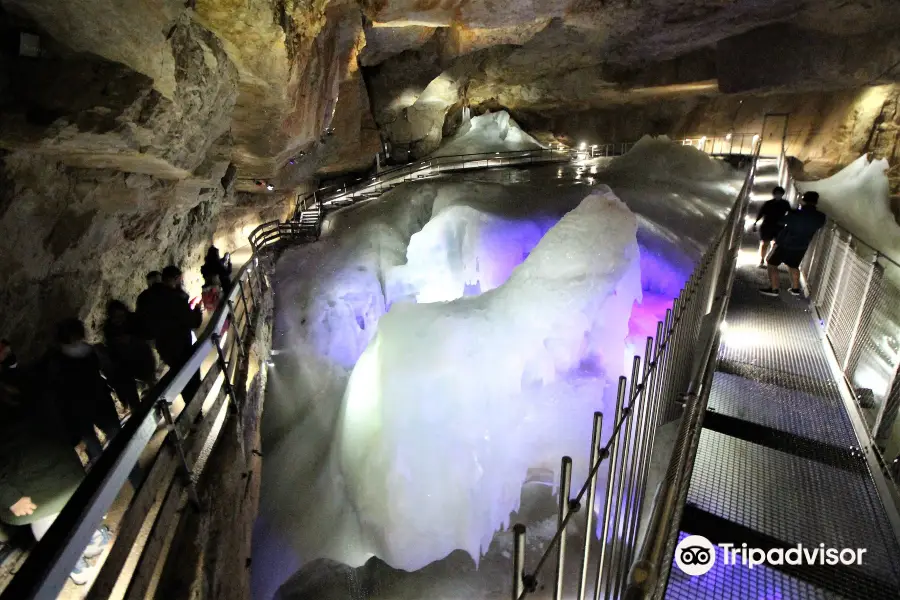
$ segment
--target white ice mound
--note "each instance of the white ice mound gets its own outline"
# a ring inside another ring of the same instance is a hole
[[[557,469],[561,455],[568,454],[583,468],[589,446],[591,413],[596,409],[609,413],[611,395],[602,388],[620,375],[631,307],[641,294],[636,216],[605,186],[600,186],[550,230],[504,284],[481,295],[428,304],[395,304],[379,323],[376,335],[354,367],[345,393],[336,448],[345,485],[373,553],[395,567],[413,572],[459,548],[466,551],[477,561],[517,506],[528,467]]]
[[[506,281],[514,270],[537,244],[549,227],[543,227],[533,220],[512,220],[502,215],[494,215],[463,204],[445,208],[432,217],[422,230],[412,236],[407,252],[407,263],[388,270],[386,288],[389,305],[398,300],[414,300],[419,303],[448,301],[494,289]]]
[[[607,173],[625,172],[649,179],[660,177],[668,179],[675,177],[695,181],[722,181],[731,173],[727,163],[712,158],[707,154],[696,148],[673,143],[667,136],[652,137],[644,135],[625,155],[613,159],[606,170]]]
[[[886,172],[889,167],[888,161],[884,159],[869,161],[867,155],[863,155],[831,177],[814,182],[797,182],[800,191],[817,191],[820,195],[819,208],[830,217],[849,231],[896,261],[900,261],[900,229],[890,207],[889,181]]]
[[[446,139],[441,145],[431,156],[447,156],[488,152],[497,152],[531,150],[540,149],[544,146],[520,128],[506,111],[479,115],[463,123],[458,131],[452,136]]]

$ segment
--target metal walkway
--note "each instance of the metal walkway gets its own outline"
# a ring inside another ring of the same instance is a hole
[[[778,299],[758,295],[757,288],[766,287],[767,273],[748,260],[738,267],[719,349],[717,365],[679,535],[705,535],[713,544],[728,543],[763,549],[796,547],[866,549],[862,565],[762,566],[725,565],[723,550],[719,547],[714,568],[704,576],[690,577],[673,565],[666,594],[671,600],[728,599],[900,599],[900,550],[841,397],[841,391],[808,301],[788,295],[787,272],[783,273],[782,294]],[[756,251],[756,234],[747,234],[743,241],[743,254]],[[756,199],[769,193],[772,177],[753,189]],[[760,161],[760,175],[778,171],[773,161]]]

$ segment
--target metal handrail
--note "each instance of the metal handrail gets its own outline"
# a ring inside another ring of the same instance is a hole
[[[537,589],[537,576],[555,550],[557,555],[555,598],[561,598],[566,526],[581,508],[582,499],[588,494],[586,534],[577,599],[583,600],[587,589],[587,575],[597,472],[607,458],[610,462],[610,475],[606,487],[600,555],[594,580],[594,599],[600,598],[601,588],[616,597],[624,581],[610,577],[611,571],[628,565],[633,552],[647,480],[646,464],[652,453],[655,428],[664,414],[662,404],[680,390],[676,378],[685,371],[672,365],[672,360],[684,360],[695,346],[701,348],[692,365],[686,393],[682,396],[687,402],[679,433],[683,448],[694,449],[699,438],[700,407],[715,360],[719,323],[724,312],[734,274],[741,227],[747,207],[759,152],[757,143],[750,168],[720,236],[706,254],[662,322],[658,323],[656,337],[647,337],[643,371],[640,357],[634,356],[630,393],[625,403],[628,378],[620,376],[614,428],[606,444],[599,447],[603,415],[595,412],[589,473],[575,498],[570,498],[571,457],[562,457],[559,490],[560,498],[557,530],[529,575],[524,571],[525,525],[514,525],[512,600],[522,600]],[[655,504],[650,528],[644,539],[668,540],[672,514],[678,506],[674,503],[689,477],[687,456],[681,451],[670,464],[668,476],[660,497],[666,500]],[[638,565],[657,565],[662,552],[658,544],[645,544]],[[692,318],[702,318],[698,344],[687,344],[687,328],[692,326]],[[653,571],[649,571],[629,588],[632,598],[642,598],[635,583],[646,584]],[[618,501],[628,492],[634,500],[626,503],[620,516],[620,502],[613,503],[614,488]],[[618,442],[624,431],[621,456],[617,456]],[[630,432],[636,435],[630,442]]]
[[[168,403],[177,397],[214,348],[222,357],[217,337],[227,322],[231,322],[237,339],[239,325],[234,306],[243,300],[246,329],[251,330],[255,324],[246,301],[244,282],[248,284],[252,296],[255,278],[258,292],[253,301],[255,313],[262,291],[258,258],[255,254],[238,271],[233,288],[214,313],[194,347],[190,358],[181,369],[168,371],[149,391],[142,403],[113,439],[64,507],[46,534],[32,550],[22,566],[0,596],[0,600],[55,599],[97,527],[112,504],[157,428],[157,410],[168,411]],[[197,398],[174,420],[171,435],[179,436],[187,432],[201,409],[202,398]]]
[[[570,150],[542,149],[533,150],[485,152],[434,157],[395,167],[369,177],[361,177],[336,185],[324,186],[309,194],[298,198],[295,207],[295,215],[311,200],[323,208],[328,208],[334,201],[348,198],[354,199],[365,191],[382,192],[385,187],[447,171],[471,168],[484,168],[494,166],[503,166],[504,161],[508,164],[519,164],[511,161],[526,160],[530,163],[539,162],[552,162],[569,160],[572,155]],[[467,167],[466,163],[485,161],[485,165]],[[490,164],[491,161],[499,161],[501,164]]]
[[[450,170],[447,166],[460,165],[463,169],[466,162],[488,161],[486,165],[475,167],[480,168],[503,165],[489,165],[490,160],[507,161],[528,159],[530,163],[563,161],[586,155],[590,158],[618,156],[628,152],[637,142],[614,142],[587,146],[583,149],[567,148],[546,148],[531,150],[470,153],[429,158],[393,167],[369,177],[363,176],[339,183],[320,187],[314,191],[297,197],[293,213],[295,217],[311,203],[327,208],[331,202],[346,198],[354,199],[365,190],[374,188],[378,192],[383,192],[385,186]],[[735,155],[734,140],[741,139],[737,154],[742,155],[747,137],[759,139],[757,134],[739,133],[730,138],[722,137],[718,152],[715,151],[717,137],[708,138],[708,143],[700,144],[698,148],[715,155]],[[673,140],[683,145],[692,145],[703,137]],[[421,171],[437,169],[434,173],[422,174]],[[724,146],[726,140],[731,142],[726,153]],[[752,142],[746,146],[750,155],[752,146]]]
[[[685,409],[676,439],[676,451],[671,459],[649,521],[644,543],[630,572],[624,598],[628,600],[637,600],[649,597],[665,588],[672,560],[679,522],[692,472],[713,374],[715,370],[719,336],[719,325],[724,317],[733,284],[744,219],[749,205],[750,193],[761,146],[757,145],[748,175],[718,246],[714,261],[718,272],[714,282],[710,310],[701,320],[699,352],[694,361],[688,386],[682,397]]]

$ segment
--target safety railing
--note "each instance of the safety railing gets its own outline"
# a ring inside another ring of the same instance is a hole
[[[817,234],[800,267],[806,287],[839,367],[855,398],[869,435],[874,440],[886,475],[898,485],[900,441],[897,419],[900,408],[900,265],[863,240],[829,220],[825,228]],[[788,181],[788,187],[794,196],[799,197],[794,181]]]
[[[279,243],[288,242],[305,242],[314,241],[318,236],[318,224],[308,225],[298,220],[285,221],[273,220],[261,224],[249,234],[248,239],[252,250],[256,254]]]
[[[570,160],[572,154],[569,150],[544,148],[532,150],[477,153],[436,157],[388,169],[368,178],[362,177],[336,185],[323,187],[310,194],[298,197],[295,208],[295,215],[315,205],[321,206],[325,210],[341,207],[363,199],[379,195],[402,183],[429,177],[448,172],[564,161]]]
[[[145,477],[115,527],[116,539],[86,597],[90,600],[106,599],[117,585],[124,585],[126,600],[143,599],[155,583],[154,574],[163,561],[180,515],[190,505],[199,507],[196,484],[220,431],[216,424],[226,410],[235,412],[240,423],[242,393],[238,387],[241,375],[247,371],[251,342],[267,287],[256,254],[237,273],[231,291],[211,317],[186,364],[177,371],[170,370],[152,388],[97,461],[40,542],[34,548],[1,595],[2,600],[55,600],[71,571],[126,482],[129,475],[158,432],[160,415],[164,421],[165,441],[145,470]],[[193,377],[200,375],[205,362],[209,365],[193,398],[177,416],[170,406]],[[132,553],[139,555],[134,568],[127,564]]]
[[[758,150],[757,145],[760,138],[759,134],[753,133],[730,133],[720,136],[698,136],[685,138],[679,141],[683,145],[695,147],[712,155],[740,155],[751,156]]]
[[[363,177],[320,188],[311,193],[298,196],[293,213],[296,220],[301,212],[318,206],[324,211],[352,204],[360,200],[378,196],[402,183],[429,177],[448,172],[501,167],[619,156],[628,152],[637,142],[616,142],[590,145],[582,144],[576,149],[568,148],[561,145],[533,150],[476,153],[470,154],[441,156],[391,168],[370,177]],[[703,151],[715,155],[750,155],[752,144],[759,140],[759,134],[729,134],[721,138],[691,138],[675,141],[682,144],[694,146]]]
[[[581,144],[575,154],[577,158],[582,159],[602,158],[620,156],[628,152],[635,144],[634,142],[621,142],[623,143],[585,144]]]
[[[537,590],[539,576],[555,553],[554,598],[570,597],[563,590],[567,528],[576,513],[585,511],[585,526],[576,599],[583,600],[590,589],[594,599],[619,597],[642,598],[664,579],[674,551],[676,528],[693,463],[718,338],[718,324],[723,316],[732,282],[740,236],[756,166],[754,159],[721,234],[705,254],[653,335],[647,338],[643,357],[634,356],[630,378],[619,377],[613,430],[605,444],[601,440],[603,414],[595,412],[588,476],[575,496],[571,496],[572,458],[563,456],[560,468],[558,526],[555,534],[532,570],[525,572],[526,526],[514,525],[512,599],[521,600]],[[644,543],[629,582],[626,577],[635,558],[648,481],[649,465],[658,426],[676,419],[682,413],[677,445],[652,512]],[[598,514],[600,548],[591,580],[590,567],[596,500],[599,491],[602,500]],[[605,489],[597,490],[597,476],[602,466],[609,472]]]

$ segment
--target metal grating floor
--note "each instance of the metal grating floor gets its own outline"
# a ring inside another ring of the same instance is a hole
[[[766,286],[766,271],[752,264],[738,269],[726,318],[713,385],[681,526],[682,534],[706,535],[713,543],[731,543],[763,548],[792,547],[800,543],[805,547],[866,548],[862,566],[775,567],[723,565],[721,549],[715,566],[708,574],[692,578],[673,565],[665,597],[672,599],[855,599],[900,598],[900,552],[856,439],[808,302],[788,295],[785,281],[780,299],[758,295],[758,288]],[[754,252],[758,240],[754,234],[744,238],[744,252]]]

